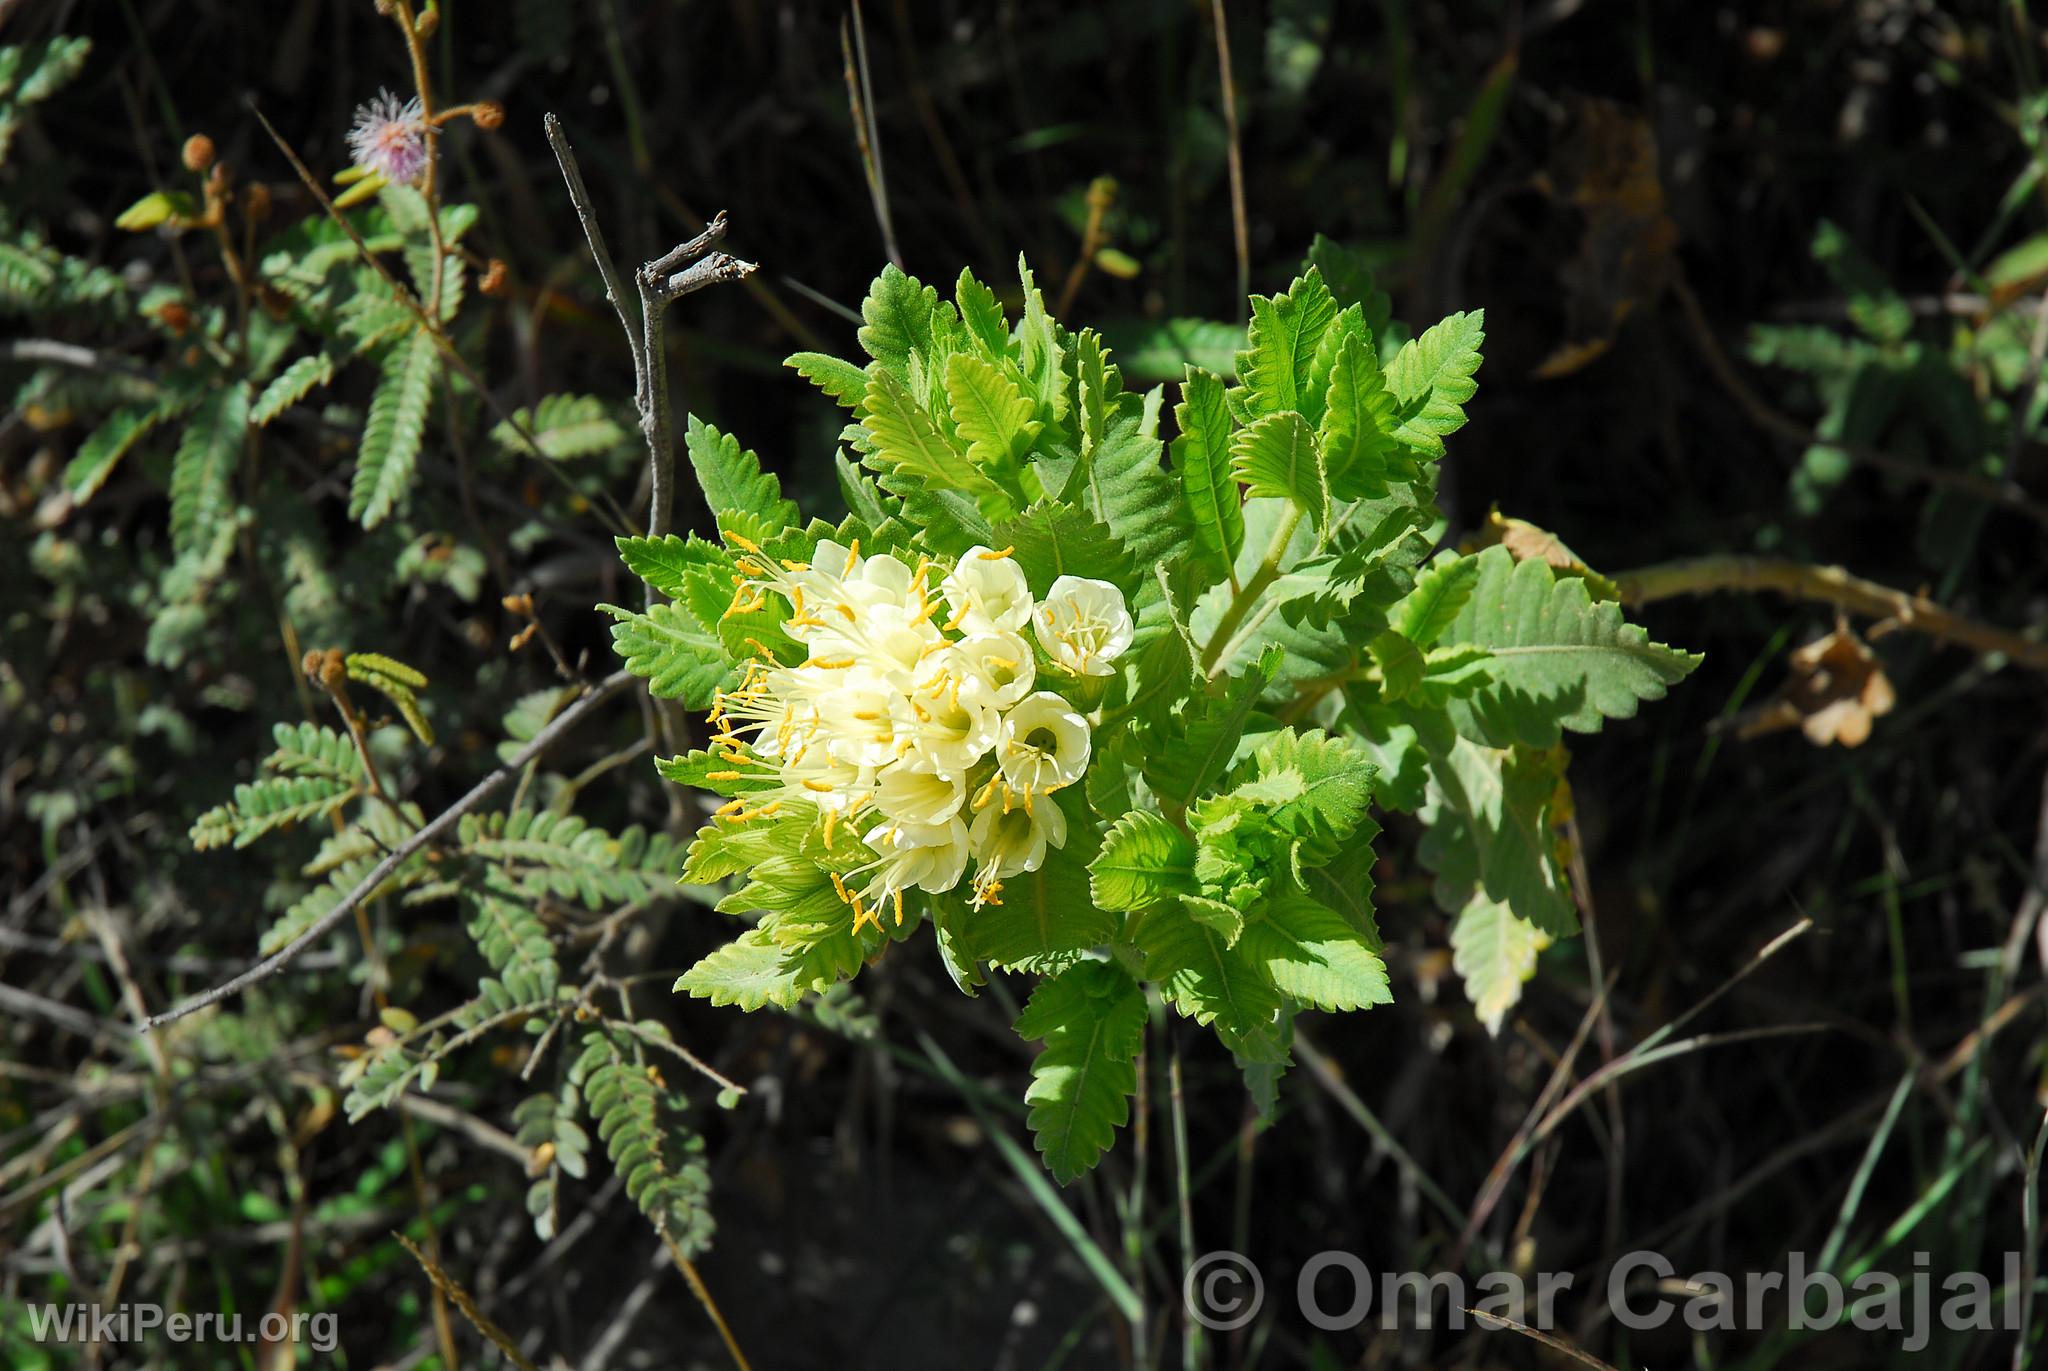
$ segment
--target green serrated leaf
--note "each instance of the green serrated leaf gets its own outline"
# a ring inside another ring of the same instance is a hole
[[[946,388],[954,421],[961,437],[968,443],[968,457],[979,466],[1001,473],[1014,469],[1042,430],[1042,422],[1033,417],[1036,406],[1001,369],[979,356],[964,352],[952,354],[947,363]]]
[[[1238,356],[1238,373],[1243,385],[1242,401],[1252,420],[1289,411],[1300,413],[1310,425],[1320,414],[1325,397],[1312,392],[1311,379],[1314,355],[1326,329],[1335,321],[1339,310],[1318,269],[1311,267],[1283,293],[1275,297],[1252,296],[1247,350]]]
[[[1291,500],[1307,513],[1315,529],[1324,531],[1330,523],[1330,498],[1322,456],[1313,431],[1299,413],[1288,411],[1261,417],[1232,437],[1231,462],[1234,477],[1246,486],[1248,497]]]
[[[316,388],[330,384],[334,374],[334,356],[325,350],[297,358],[269,381],[252,407],[250,419],[257,427],[266,426],[299,403]]]
[[[689,458],[709,507],[723,528],[737,515],[753,521],[772,535],[802,523],[797,505],[783,497],[778,479],[764,470],[753,451],[742,449],[737,440],[693,415],[687,419],[685,442]]]
[[[689,709],[709,709],[717,692],[735,675],[719,637],[700,626],[685,609],[669,603],[657,603],[643,613],[605,604],[596,607],[617,620],[612,627],[613,644],[628,671],[649,681],[650,692],[659,698],[680,698]]]
[[[1435,643],[1447,631],[1470,600],[1478,579],[1479,563],[1476,558],[1445,556],[1418,575],[1414,588],[1388,612],[1390,627],[1418,646],[1426,648]]]
[[[1023,571],[1034,595],[1044,597],[1060,575],[1074,575],[1109,581],[1130,597],[1135,593],[1139,567],[1121,542],[1101,523],[1077,507],[1057,502],[1038,501],[1014,518],[995,525],[991,534],[996,546],[1012,548],[1015,561]]]
[[[1396,437],[1401,424],[1396,397],[1390,390],[1370,341],[1351,333],[1344,334],[1330,371],[1326,395],[1327,403],[1318,436],[1332,495],[1347,501],[1385,496],[1390,475],[1407,475],[1406,465],[1396,459]]]
[[[785,359],[784,365],[793,369],[839,404],[851,410],[857,405],[865,392],[869,380],[863,369],[843,359],[816,352],[798,352]]]
[[[1405,345],[1386,368],[1386,381],[1400,405],[1401,423],[1395,436],[1409,447],[1432,457],[1443,453],[1443,437],[1465,425],[1464,403],[1476,392],[1475,373],[1482,360],[1479,350],[1484,340],[1484,310],[1451,315]]]
[[[1477,1016],[1496,1037],[1506,1014],[1520,999],[1523,984],[1534,976],[1538,954],[1551,943],[1549,936],[1529,922],[1518,917],[1508,905],[1476,892],[1458,915],[1451,934],[1453,968],[1462,980]]]
[[[1152,910],[1137,935],[1146,956],[1146,975],[1162,982],[1163,995],[1184,1015],[1213,1028],[1232,1051],[1268,1060],[1278,1054],[1280,994],[1249,958],[1230,946],[1224,934],[1194,919],[1176,905]]]
[[[1701,657],[1652,642],[1643,628],[1625,622],[1619,604],[1592,599],[1582,578],[1558,576],[1539,560],[1517,562],[1506,548],[1495,546],[1480,553],[1470,597],[1440,639],[1445,646],[1472,645],[1488,651],[1487,682],[1473,694],[1450,703],[1452,722],[1467,736],[1496,747],[1518,742],[1537,749],[1558,744],[1561,729],[1596,732],[1605,719],[1634,717],[1640,701],[1658,699],[1699,664]]]
[[[1067,1185],[1093,1167],[1129,1117],[1129,1100],[1137,1086],[1135,1059],[1142,1048],[1146,1021],[1145,997],[1136,983],[1114,962],[1083,962],[1039,983],[1015,1027],[1024,1038],[1044,1041],[1044,1049],[1034,1061],[1025,1097],[1035,1144],[1055,1178]]]
[[[685,577],[693,571],[707,568],[729,573],[732,555],[722,546],[697,537],[668,534],[659,539],[643,537],[619,537],[614,541],[626,566],[664,596],[676,601],[685,595]]]
[[[1173,466],[1192,525],[1194,547],[1213,583],[1227,577],[1244,543],[1243,511],[1230,457],[1232,425],[1219,376],[1190,367],[1183,382],[1181,402],[1174,411],[1180,433],[1172,445]]]
[[[1196,888],[1193,871],[1195,848],[1187,833],[1158,814],[1144,810],[1134,810],[1123,815],[1105,831],[1099,853],[1089,865],[1091,894],[1095,904],[1104,910],[1135,911]]]
[[[1270,899],[1251,917],[1236,948],[1282,993],[1300,1003],[1327,1010],[1353,1010],[1393,1002],[1386,965],[1366,936],[1340,913],[1308,895],[1288,893]]]
[[[63,479],[74,500],[82,504],[91,498],[105,483],[121,460],[163,417],[163,410],[134,407],[115,411],[81,443],[76,453],[66,467]]]
[[[1010,498],[950,440],[897,376],[884,369],[871,375],[857,413],[872,445],[867,464],[883,476],[885,487],[908,498],[911,487],[928,486],[965,493],[979,501],[1007,510]]]

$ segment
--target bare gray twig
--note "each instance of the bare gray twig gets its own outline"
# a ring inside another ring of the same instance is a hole
[[[546,114],[544,126],[610,301],[625,332],[635,368],[635,402],[649,454],[650,492],[648,535],[659,538],[670,530],[673,500],[674,462],[671,403],[667,379],[664,310],[678,298],[710,285],[742,279],[755,271],[755,265],[711,249],[724,237],[727,221],[722,211],[698,235],[650,261],[634,272],[641,315],[637,328],[626,305],[624,281],[608,249],[578,163],[557,115]]]

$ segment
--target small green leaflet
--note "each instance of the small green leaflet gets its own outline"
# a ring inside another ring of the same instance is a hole
[[[963,492],[994,508],[1008,508],[1012,502],[999,486],[967,457],[943,432],[902,381],[889,371],[877,370],[871,375],[857,414],[873,445],[868,464],[884,475],[887,487],[903,495],[896,481]]]
[[[609,451],[626,441],[628,433],[611,415],[605,402],[591,395],[558,394],[545,397],[530,411],[523,407],[493,429],[492,438],[504,451],[524,452],[530,449],[521,429],[530,434],[541,455],[553,460],[569,460]]]
[[[983,468],[1007,472],[1017,467],[1044,425],[1032,417],[1036,407],[1004,372],[980,357],[964,352],[950,356],[947,366],[946,386],[954,420],[961,437],[967,441],[969,458]]]
[[[1249,498],[1291,499],[1307,513],[1318,532],[1326,530],[1330,521],[1330,499],[1322,455],[1317,447],[1314,432],[1300,414],[1288,411],[1264,416],[1238,432],[1231,441],[1231,465],[1234,476],[1246,486]]]
[[[688,456],[710,509],[724,527],[736,514],[775,534],[801,522],[799,507],[782,496],[779,482],[773,474],[763,470],[759,458],[751,451],[742,449],[737,440],[692,415],[687,420],[685,441]]]
[[[210,394],[194,412],[176,450],[170,483],[172,546],[181,556],[210,545],[233,510],[233,480],[242,458],[250,391],[247,382],[237,382]]]
[[[849,409],[857,405],[865,392],[868,381],[867,375],[860,367],[838,358],[815,352],[799,352],[785,359],[784,365],[793,369],[839,404]]]
[[[1307,895],[1287,893],[1270,898],[1249,920],[1236,950],[1262,971],[1269,982],[1293,1000],[1325,1010],[1354,1010],[1393,1002],[1386,965],[1363,933],[1336,911]]]
[[[1343,336],[1329,375],[1325,412],[1317,435],[1324,458],[1330,491],[1338,498],[1348,500],[1383,497],[1387,492],[1390,458],[1400,424],[1395,397],[1389,389],[1370,341],[1350,332]]]
[[[1014,1028],[1026,1040],[1044,1040],[1044,1049],[1035,1060],[1025,1097],[1035,1144],[1058,1181],[1067,1185],[1093,1167],[1129,1117],[1129,1100],[1138,1085],[1134,1062],[1143,1044],[1146,1015],[1145,997],[1132,978],[1113,962],[1086,961],[1039,982]]]
[[[1427,647],[1436,642],[1454,622],[1471,597],[1478,578],[1479,562],[1477,558],[1446,556],[1425,569],[1417,578],[1415,587],[1389,611],[1388,620],[1393,629],[1419,647]]]
[[[1209,372],[1190,367],[1182,387],[1182,398],[1174,413],[1180,431],[1172,446],[1172,463],[1192,525],[1194,547],[1212,583],[1227,578],[1245,540],[1241,501],[1230,461],[1231,418],[1225,401],[1223,380]]]
[[[1101,850],[1089,865],[1092,899],[1102,909],[1121,911],[1140,910],[1176,894],[1193,892],[1194,843],[1184,831],[1153,811],[1134,810],[1123,815],[1104,834]]]
[[[1110,581],[1129,597],[1135,595],[1139,568],[1123,544],[1109,529],[1081,509],[1059,502],[1039,501],[1013,519],[995,525],[992,536],[998,546],[1010,547],[1034,594],[1043,597],[1060,575],[1074,575]]]
[[[614,540],[625,565],[663,595],[671,599],[682,599],[686,592],[685,577],[694,570],[711,568],[730,575],[731,555],[723,547],[692,535],[685,537],[669,533],[658,539],[643,537],[620,537]]]
[[[1338,308],[1316,267],[1311,267],[1280,296],[1252,296],[1247,349],[1238,355],[1238,369],[1246,413],[1253,419],[1290,411],[1300,412],[1309,422],[1320,415],[1324,396],[1312,393],[1313,360],[1324,333],[1337,318]]]
[[[1522,985],[1534,975],[1538,953],[1552,941],[1544,932],[1515,914],[1509,906],[1476,891],[1458,915],[1451,934],[1453,968],[1463,981],[1476,1015],[1496,1037],[1506,1013],[1520,998]]]
[[[648,679],[651,693],[661,698],[678,698],[690,709],[709,709],[718,690],[734,675],[718,636],[705,631],[682,607],[659,602],[642,613],[607,604],[596,607],[618,620],[612,627],[614,646],[629,673]]]
[[[1232,1052],[1263,1058],[1271,1057],[1277,1049],[1278,1015],[1283,997],[1247,957],[1229,946],[1223,934],[1193,919],[1177,907],[1169,906],[1150,912],[1137,937],[1146,957],[1146,975],[1162,982],[1165,995],[1185,1015],[1214,1030]]]
[[[423,441],[428,406],[442,366],[442,356],[434,336],[415,328],[387,350],[358,451],[358,461],[351,487],[350,514],[366,528],[374,528],[386,519],[409,490]]]
[[[1475,373],[1482,360],[1479,349],[1484,340],[1484,310],[1453,314],[1404,346],[1387,367],[1386,382],[1401,405],[1402,422],[1396,434],[1403,443],[1433,458],[1443,455],[1443,437],[1466,424],[1463,405],[1476,391]]]

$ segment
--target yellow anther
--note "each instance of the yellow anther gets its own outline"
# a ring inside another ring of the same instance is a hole
[[[828,794],[833,793],[835,788],[829,783],[812,778],[806,778],[801,782],[805,788],[816,793]]]
[[[902,924],[904,916],[902,891],[898,890],[893,892],[894,904],[895,923],[899,928]]]
[[[735,770],[706,773],[706,779],[717,782],[736,781],[744,779],[743,773]]]
[[[722,535],[730,542],[751,553],[759,555],[762,551],[759,545],[737,533],[730,530],[721,530]]]
[[[1007,546],[1003,549],[984,551],[978,554],[978,558],[982,560],[1000,560],[1010,557],[1014,551],[1014,546]]]

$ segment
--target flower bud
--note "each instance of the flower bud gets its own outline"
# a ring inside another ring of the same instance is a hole
[[[472,108],[471,117],[479,128],[488,131],[493,131],[501,127],[505,118],[504,106],[497,101],[477,101]]]
[[[265,222],[270,215],[273,205],[272,196],[266,184],[258,181],[247,186],[244,195],[244,212],[250,222],[258,224]]]
[[[215,162],[216,150],[213,142],[206,134],[194,134],[184,142],[181,157],[186,170],[196,173],[206,171]]]
[[[487,296],[500,296],[509,292],[507,264],[501,259],[491,258],[479,285],[481,292]]]

